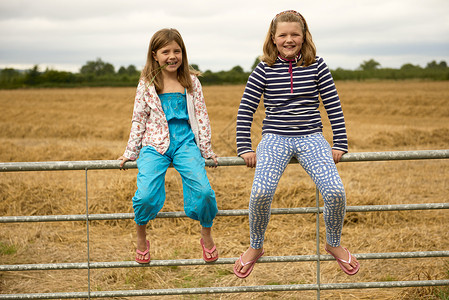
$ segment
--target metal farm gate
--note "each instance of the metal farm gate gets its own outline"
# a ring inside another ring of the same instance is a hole
[[[88,214],[89,201],[87,191],[88,185],[87,174],[88,170],[109,169],[119,169],[119,164],[117,160],[105,160],[103,161],[77,161],[43,162],[0,163],[0,172],[46,171],[65,170],[84,170],[85,174],[86,200],[86,214],[74,215],[18,216],[0,216],[0,223],[47,222],[86,221],[87,255],[87,261],[78,263],[27,264],[11,265],[0,265],[0,271],[54,270],[87,269],[88,290],[83,292],[38,293],[20,294],[0,294],[0,299],[51,299],[84,298],[126,297],[149,296],[235,293],[288,291],[316,291],[319,300],[321,290],[385,288],[436,286],[449,286],[449,280],[392,281],[380,282],[320,283],[320,262],[334,259],[329,255],[320,255],[319,234],[319,214],[323,212],[323,207],[319,207],[319,194],[316,190],[316,207],[280,208],[272,210],[272,214],[316,214],[316,255],[276,256],[262,257],[257,263],[276,263],[316,261],[317,283],[311,284],[212,287],[141,290],[91,291],[90,282],[90,269],[122,268],[206,265],[204,261],[200,259],[156,260],[147,265],[141,265],[133,261],[115,262],[91,262],[89,254],[89,221],[100,220],[114,220],[133,219],[135,214],[129,213],[99,214]],[[449,150],[425,150],[423,151],[404,151],[351,153],[345,154],[340,162],[384,161],[397,160],[449,159]],[[449,209],[449,202],[439,203],[388,205],[348,206],[346,212],[399,211]],[[442,257],[449,257],[449,250],[440,249],[442,251],[429,251],[355,254],[358,260]],[[236,157],[218,157],[219,166],[231,166],[244,165],[243,159]],[[220,210],[216,216],[248,216],[248,209],[238,210]],[[177,218],[186,217],[185,212],[160,212],[157,218]],[[210,265],[233,264],[237,258],[221,258]],[[127,162],[127,168],[136,168],[136,162]],[[291,163],[298,163],[293,159]],[[206,165],[212,164],[207,161]]]

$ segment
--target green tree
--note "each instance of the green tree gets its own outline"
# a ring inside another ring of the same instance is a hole
[[[42,75],[41,78],[42,78],[42,82],[49,83],[63,83],[67,84],[71,83],[75,83],[75,75],[69,72],[52,70],[47,69]]]
[[[365,61],[359,66],[359,70],[360,69],[364,71],[370,71],[378,69],[380,67],[380,63],[379,63],[373,59],[368,60],[370,61]]]
[[[12,68],[6,68],[1,70],[0,75],[1,78],[7,80],[5,79],[10,79],[18,77],[21,74],[18,71]]]
[[[95,61],[88,61],[85,65],[81,67],[80,73],[82,74],[89,75],[95,75],[99,76],[104,75],[111,75],[115,74],[114,66],[112,64],[105,62],[102,61],[101,58],[97,58],[97,60]]]
[[[426,67],[428,69],[446,69],[447,67],[447,63],[444,61],[439,62],[441,63],[437,63],[434,59],[434,61],[429,62]]]
[[[126,70],[128,75],[132,76],[138,74],[139,72],[134,65],[132,65],[132,64],[128,66]]]
[[[126,68],[123,66],[121,66],[117,72],[117,74],[121,75],[125,75],[134,76],[139,74],[139,72],[134,65],[130,65]]]
[[[37,85],[39,82],[40,84],[40,77],[41,73],[39,72],[38,65],[34,65],[34,67],[26,72],[24,83],[28,85]]]
[[[415,71],[422,70],[422,69],[419,65],[415,65],[408,63],[409,64],[405,64],[401,66],[400,70],[403,71]]]
[[[121,66],[118,71],[117,73],[120,75],[126,75],[127,73],[127,69],[123,66]]]
[[[20,72],[19,71],[12,68],[5,68],[0,71],[0,87],[5,88],[12,88],[21,86],[23,83],[25,75]]]
[[[240,66],[236,66],[234,67],[230,70],[231,72],[240,73],[244,73],[244,71],[242,67]]]

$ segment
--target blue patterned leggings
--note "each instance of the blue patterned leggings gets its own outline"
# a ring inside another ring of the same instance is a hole
[[[317,186],[324,200],[324,218],[325,222],[327,243],[334,247],[339,246],[346,206],[345,190],[332,157],[331,148],[321,133],[298,137],[289,137],[272,134],[265,134],[257,148],[257,163],[251,193],[249,208],[250,242],[251,247],[255,249],[262,248],[266,229],[271,215],[271,205],[279,180],[291,158],[295,156]]]

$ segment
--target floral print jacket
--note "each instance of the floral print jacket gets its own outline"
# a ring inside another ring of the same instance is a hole
[[[138,85],[135,99],[131,130],[127,146],[123,156],[131,160],[136,160],[142,147],[148,145],[154,147],[160,154],[164,154],[170,146],[170,138],[168,124],[162,106],[161,102],[156,92],[154,85],[150,85],[141,79]],[[204,158],[210,158],[215,155],[211,146],[211,132],[210,121],[208,115],[200,81],[196,76],[191,75],[193,84],[193,93],[187,93],[187,107],[190,125],[195,136],[195,140]]]

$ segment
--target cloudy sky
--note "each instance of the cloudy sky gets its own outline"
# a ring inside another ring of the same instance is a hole
[[[184,38],[190,63],[199,65],[200,69],[213,71],[228,70],[237,65],[249,71],[254,61],[262,52],[261,48],[270,22],[276,13],[288,9],[293,9],[302,13],[307,21],[317,48],[317,54],[323,57],[331,68],[356,69],[364,60],[375,59],[384,67],[398,68],[407,62],[424,67],[432,60],[449,62],[449,0],[280,0],[275,1],[233,0],[220,1],[210,0],[173,0],[169,1],[133,0],[0,0],[0,68],[9,67],[18,69],[29,68],[37,64],[43,70],[47,67],[58,70],[76,72],[87,62],[99,58],[114,65],[116,69],[133,64],[139,69],[144,65],[149,41],[153,33],[161,28],[170,27],[178,29]]]

